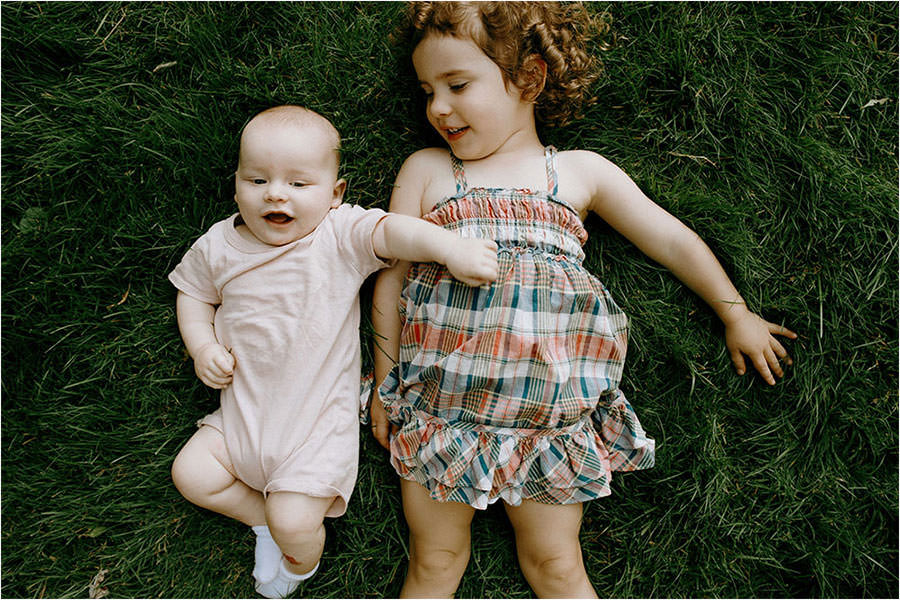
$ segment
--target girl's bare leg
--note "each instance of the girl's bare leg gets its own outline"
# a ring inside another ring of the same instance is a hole
[[[506,505],[506,510],[515,532],[517,552],[521,569],[536,595],[542,598],[598,598],[585,571],[579,538],[582,515],[582,504],[553,505],[540,503],[525,499],[520,506]]]
[[[197,505],[240,521],[249,526],[266,525],[265,503],[261,493],[249,487],[237,478],[227,452],[222,434],[211,426],[202,426],[194,434],[178,454],[172,466],[172,477],[176,487],[186,499]]]
[[[401,492],[405,517],[410,529],[410,562],[406,578],[400,593],[400,598],[453,597],[468,563],[470,553],[470,526],[475,509],[469,505],[453,502],[439,502],[431,498],[427,490],[419,484],[401,479]]]

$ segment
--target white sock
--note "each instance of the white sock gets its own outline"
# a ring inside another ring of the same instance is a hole
[[[255,564],[252,574],[258,583],[265,583],[271,581],[278,575],[278,571],[282,558],[282,552],[272,537],[267,525],[253,526],[252,529],[256,535],[255,556]]]
[[[274,579],[266,583],[257,582],[255,588],[258,593],[267,598],[285,598],[295,591],[299,585],[301,581],[308,579],[314,575],[317,570],[319,563],[311,570],[307,573],[298,575],[291,572],[287,569],[283,561],[279,564],[278,573]]]

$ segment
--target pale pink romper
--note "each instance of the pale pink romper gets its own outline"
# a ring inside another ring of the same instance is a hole
[[[335,497],[326,516],[335,517],[344,513],[357,476],[359,391],[361,366],[359,332],[359,288],[368,275],[389,264],[376,257],[371,234],[386,213],[345,204],[331,211],[313,233],[291,244],[275,247],[243,238],[235,229],[236,214],[216,224],[194,244],[168,278],[179,290],[201,301],[218,306],[215,316],[215,332],[220,343],[231,350],[236,362],[232,384],[220,392],[221,408],[198,422],[221,431],[238,478],[260,492],[291,491],[317,497]]]

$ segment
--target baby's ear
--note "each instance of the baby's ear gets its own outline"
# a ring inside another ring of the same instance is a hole
[[[333,189],[333,197],[332,208],[337,208],[343,201],[343,197],[346,190],[347,184],[346,180],[342,178],[337,180]]]
[[[547,68],[547,64],[540,55],[535,53],[530,55],[525,58],[519,71],[517,85],[522,91],[522,99],[527,102],[533,102],[537,100],[544,88],[546,82]]]

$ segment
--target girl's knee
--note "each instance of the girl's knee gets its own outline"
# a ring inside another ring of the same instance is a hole
[[[579,581],[586,575],[579,548],[579,552],[566,551],[541,553],[527,552],[518,554],[522,570],[532,574],[547,585],[564,587],[575,581]]]
[[[458,581],[465,571],[470,555],[470,550],[468,546],[460,548],[440,547],[422,547],[414,544],[410,558],[410,568],[420,580],[437,581]]]

